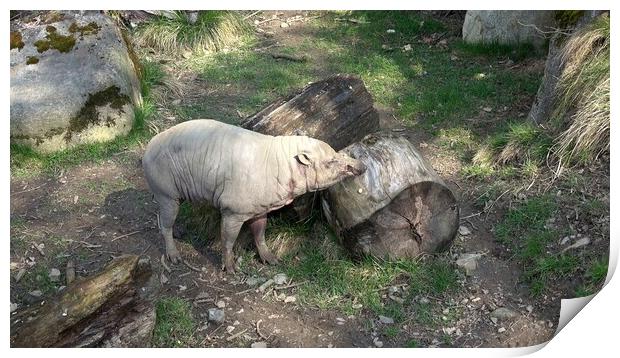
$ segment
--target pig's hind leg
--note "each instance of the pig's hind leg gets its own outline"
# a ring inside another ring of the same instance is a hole
[[[156,196],[156,200],[158,201],[160,207],[159,220],[160,229],[165,242],[166,255],[171,262],[178,263],[181,259],[180,254],[174,242],[173,235],[173,227],[179,208],[179,204],[178,200],[163,196]]]
[[[248,222],[250,229],[255,240],[255,243],[262,261],[274,265],[278,264],[278,260],[277,256],[272,253],[267,246],[265,240],[265,231],[267,222],[267,218],[266,214],[261,216],[253,219]]]

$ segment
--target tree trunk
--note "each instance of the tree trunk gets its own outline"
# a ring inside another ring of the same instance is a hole
[[[11,347],[88,347],[97,346],[120,347],[142,347],[149,346],[155,322],[155,312],[153,304],[139,296],[139,288],[150,276],[150,264],[145,261],[140,261],[136,255],[128,255],[117,258],[107,265],[103,271],[91,277],[75,281],[55,297],[51,299],[43,305],[34,305],[11,317]]]
[[[343,242],[355,255],[369,254],[382,259],[393,259],[417,256],[422,253],[430,253],[447,248],[454,238],[459,224],[459,210],[454,196],[430,165],[406,138],[389,133],[379,133],[365,138],[360,142],[353,144],[342,150],[367,165],[367,171],[359,176],[347,179],[323,192],[322,205],[324,213],[332,227]]]
[[[318,139],[327,143],[337,151],[361,139],[368,134],[373,133],[379,130],[379,114],[373,106],[373,98],[366,89],[362,80],[354,76],[346,75],[335,75],[324,80],[310,84],[298,93],[283,99],[277,100],[242,122],[241,127],[261,133],[275,136],[282,135],[303,135]],[[291,204],[301,221],[309,217],[314,206],[316,194],[309,193],[299,197]]]

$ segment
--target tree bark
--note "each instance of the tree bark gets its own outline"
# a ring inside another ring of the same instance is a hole
[[[369,254],[382,259],[393,259],[417,256],[422,253],[436,252],[449,246],[456,234],[459,222],[459,210],[453,194],[429,164],[406,138],[389,133],[377,133],[347,147],[343,151],[364,163],[367,168],[366,172],[359,176],[347,179],[323,192],[322,205],[324,213],[335,232],[354,255]]]
[[[373,133],[379,130],[379,115],[373,105],[372,97],[365,87],[363,81],[355,76],[347,75],[335,75],[324,80],[313,83],[307,86],[299,92],[284,99],[278,99],[260,111],[241,122],[243,128],[270,135],[303,135],[324,141],[337,151],[361,139],[368,134]],[[310,216],[315,203],[315,193],[308,193],[297,198],[291,205],[297,214],[300,220],[304,220]]]
[[[55,297],[50,299],[42,305],[33,305],[11,317],[11,347],[91,347],[95,346],[122,347],[143,347],[149,345],[155,322],[155,312],[153,304],[139,296],[139,288],[150,276],[150,263],[139,260],[138,256],[128,255],[117,258],[107,265],[103,271],[91,277],[75,281]]]
[[[310,84],[298,93],[283,99],[277,100],[255,114],[242,121],[241,127],[265,134],[277,136],[282,135],[304,135],[324,141],[337,151],[369,134],[379,130],[379,114],[373,106],[373,99],[366,89],[362,80],[354,76],[346,75],[335,75],[324,80]]]

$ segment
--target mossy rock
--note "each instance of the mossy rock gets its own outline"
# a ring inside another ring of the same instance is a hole
[[[19,23],[11,23],[11,93],[10,98],[11,142],[27,145],[40,152],[51,152],[65,149],[81,144],[111,140],[120,135],[128,133],[132,126],[134,117],[134,107],[141,104],[140,86],[135,67],[130,56],[131,51],[114,21],[105,15],[95,11],[77,12],[65,11],[47,16],[54,24],[41,22],[35,26],[31,23],[20,27]]]

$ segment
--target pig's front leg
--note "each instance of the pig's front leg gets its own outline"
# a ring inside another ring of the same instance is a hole
[[[230,215],[222,214],[221,225],[221,235],[223,250],[222,260],[223,262],[222,269],[225,269],[229,273],[235,273],[235,263],[233,250],[234,244],[237,238],[244,220],[234,215]]]
[[[266,214],[259,217],[253,219],[248,222],[258,250],[259,255],[263,261],[268,263],[274,265],[278,264],[278,258],[270,251],[265,242],[265,231],[267,222],[267,218]]]

